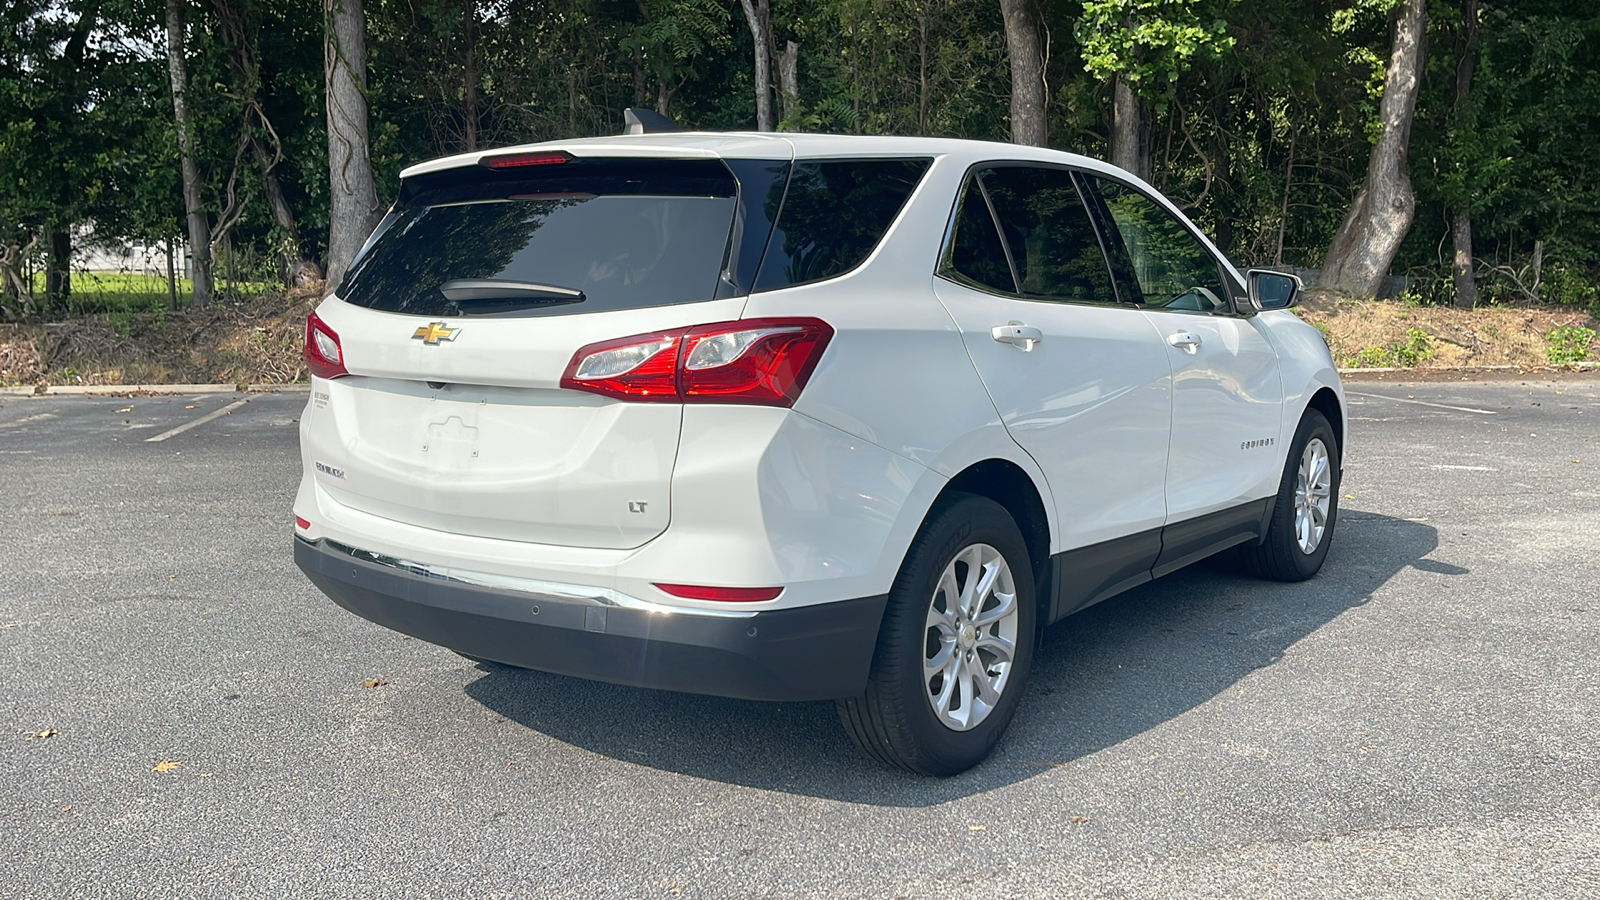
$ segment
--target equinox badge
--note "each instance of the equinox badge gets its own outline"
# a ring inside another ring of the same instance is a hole
[[[426,326],[417,328],[413,334],[413,339],[420,339],[427,345],[437,345],[442,341],[453,341],[462,329],[458,328],[452,329],[447,327],[443,321],[431,322]]]

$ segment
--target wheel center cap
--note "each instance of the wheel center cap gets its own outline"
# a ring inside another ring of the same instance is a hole
[[[976,634],[975,628],[972,625],[968,624],[961,627],[959,634],[959,641],[963,648],[969,649],[975,644]]]

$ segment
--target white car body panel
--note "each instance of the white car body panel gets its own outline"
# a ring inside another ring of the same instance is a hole
[[[934,290],[962,331],[966,349],[1010,434],[1041,467],[1055,506],[1058,537],[1053,543],[1058,552],[1160,527],[1167,519],[1164,481],[1149,474],[1166,470],[1171,431],[1172,395],[1170,366],[1150,322],[1136,310],[1103,306],[1035,301],[1000,296],[939,279]],[[990,329],[1010,323],[1038,328],[1045,336],[1028,349],[994,340]]]
[[[1025,301],[967,288],[935,275],[957,193],[969,167],[994,160],[1064,164],[1133,184],[1176,214],[1176,207],[1142,182],[1103,162],[1038,148],[922,138],[677,133],[553,142],[456,156],[410,167],[404,178],[475,164],[484,156],[555,148],[580,157],[795,159],[933,158],[932,164],[881,241],[856,269],[820,282],[699,303],[524,319],[449,319],[461,339],[430,346],[410,335],[438,319],[375,311],[329,298],[317,312],[340,337],[350,378],[314,379],[301,427],[304,472],[294,506],[307,541],[327,540],[395,559],[498,578],[615,592],[661,611],[711,616],[786,610],[886,594],[929,510],[952,480],[974,465],[1000,460],[1019,468],[1040,496],[1051,555],[1077,550],[1274,495],[1301,412],[1320,388],[1344,395],[1321,335],[1287,311],[1231,316]],[[818,317],[835,333],[794,407],[624,402],[558,387],[579,346],[627,336],[739,318]],[[783,588],[773,600],[733,604],[671,596],[656,584]],[[990,328],[1015,320],[1040,328],[1046,338],[1028,351],[992,340]],[[1167,344],[1164,336],[1183,328],[1202,337],[1193,357]],[[1234,279],[1244,280],[1203,235],[1198,237]],[[1241,442],[1275,437],[1273,447],[1241,450]]]
[[[1167,522],[1176,522],[1271,496],[1277,491],[1282,471],[1279,439],[1283,418],[1282,387],[1277,354],[1256,319],[1188,312],[1150,310],[1143,313],[1155,326],[1173,370],[1171,450],[1166,463]],[[1166,337],[1183,332],[1201,339],[1192,354],[1169,344]]]

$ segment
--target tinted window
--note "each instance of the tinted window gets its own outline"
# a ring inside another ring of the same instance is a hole
[[[1212,312],[1229,310],[1228,293],[1224,288],[1218,263],[1182,222],[1154,200],[1131,188],[1107,179],[1085,176],[1087,181],[1093,181],[1111,218],[1107,228],[1109,241],[1117,244],[1125,260],[1123,267],[1131,273],[1133,284],[1122,276],[1120,285],[1126,298],[1136,290],[1145,305],[1155,307]]]
[[[488,279],[583,291],[580,303],[534,302],[521,304],[515,315],[584,313],[707,300],[715,295],[734,218],[736,183],[726,166],[714,161],[577,160],[531,172],[497,172],[474,167],[408,180],[399,203],[367,250],[355,261],[339,291],[345,301],[381,310],[427,316],[462,315],[463,308],[440,291],[444,283],[460,279]]]
[[[1016,293],[1016,284],[991,212],[976,179],[969,179],[957,209],[945,273],[976,284],[1008,293]]]
[[[880,241],[928,167],[929,160],[796,161],[756,285],[758,292],[821,280],[843,274],[861,264]]]
[[[1059,169],[1007,166],[984,170],[980,175],[1001,226],[1014,263],[1023,297],[1113,303],[1117,300],[1096,232],[1069,171]]]

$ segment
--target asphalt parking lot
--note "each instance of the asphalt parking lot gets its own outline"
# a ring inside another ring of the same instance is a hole
[[[934,781],[880,768],[853,750],[828,704],[762,704],[622,688],[477,664],[345,614],[302,579],[289,558],[301,395],[0,398],[0,897],[936,897],[1600,896],[1600,379],[1553,382],[1353,384],[1342,516],[1323,575],[1292,587],[1250,580],[1220,558],[1133,591],[1051,628],[1023,709],[991,761],[960,777]]]

